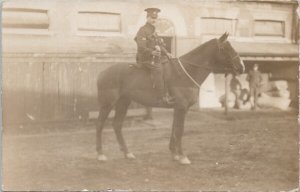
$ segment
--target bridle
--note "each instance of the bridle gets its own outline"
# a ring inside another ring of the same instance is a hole
[[[237,66],[233,64],[235,63],[231,61],[235,61],[234,60],[239,58],[239,54],[237,53],[236,52],[234,56],[231,56],[229,53],[229,58],[231,62],[230,61],[231,66],[229,67],[225,66],[224,69],[226,74],[227,73],[231,71],[233,70],[231,69],[237,70]],[[217,43],[219,54],[223,51],[225,46],[221,46],[220,44],[218,41]],[[228,41],[226,41],[222,43],[221,44],[224,44]]]
[[[217,70],[217,71],[221,69],[221,68],[218,68],[210,67],[206,65],[198,65],[194,63],[189,61],[184,60],[181,62],[185,63],[190,66],[196,68],[200,68],[212,71]],[[231,70],[233,69],[237,70],[237,68],[233,63],[232,66],[228,67],[226,66],[222,68],[224,70],[227,72],[233,71]],[[239,54],[237,53],[233,56],[229,55],[230,61],[232,61],[238,58],[239,58]],[[219,53],[223,52],[224,48],[225,47],[220,46],[219,42],[217,42],[218,47],[218,51]]]
[[[194,84],[200,89],[201,86],[199,84],[187,71],[184,67],[180,59],[178,57],[177,59],[179,64],[183,71]],[[188,65],[198,69],[200,68],[205,69],[211,71],[215,70],[214,69],[213,67],[209,67],[206,65],[198,65],[194,63],[187,61],[182,61]],[[225,72],[225,76],[227,76],[228,72],[232,71],[232,69],[237,70],[237,65],[236,67],[233,63],[230,69],[230,67],[224,67]],[[239,58],[239,54],[237,53],[232,57],[229,55],[231,61],[235,60],[235,59]],[[221,47],[219,43],[220,42],[217,42],[219,54],[220,53],[224,50],[224,47]],[[218,70],[217,68],[216,70]]]

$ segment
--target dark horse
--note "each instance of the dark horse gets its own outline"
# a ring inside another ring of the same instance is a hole
[[[122,126],[128,107],[132,100],[147,106],[158,107],[163,107],[174,108],[173,122],[172,131],[170,139],[169,147],[174,159],[178,160],[181,164],[190,164],[189,160],[183,153],[181,142],[184,130],[184,121],[188,110],[197,100],[199,92],[199,87],[210,73],[217,70],[233,73],[242,73],[244,70],[244,65],[238,54],[227,40],[228,34],[224,33],[219,39],[213,39],[203,44],[177,59],[172,59],[172,62],[164,66],[167,87],[170,93],[175,99],[175,104],[171,106],[163,106],[157,104],[157,92],[152,86],[151,77],[149,71],[143,68],[130,67],[129,65],[119,64],[111,66],[100,74],[97,80],[99,108],[99,116],[97,124],[97,144],[98,160],[103,161],[107,160],[102,150],[102,131],[106,120],[111,110],[115,107],[115,115],[113,121],[113,126],[121,151],[124,152],[126,158],[131,159],[136,158],[133,154],[129,152],[122,134]]]

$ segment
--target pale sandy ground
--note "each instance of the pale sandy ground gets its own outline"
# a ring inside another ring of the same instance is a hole
[[[27,190],[68,190],[72,191],[85,189],[89,190],[114,189],[137,190],[210,190],[255,191],[287,191],[298,187],[299,159],[298,147],[299,141],[298,136],[297,111],[284,112],[272,110],[266,110],[254,112],[248,111],[233,111],[226,117],[221,110],[204,110],[202,111],[191,111],[187,117],[183,144],[186,153],[192,162],[190,166],[183,166],[172,160],[168,148],[172,113],[168,111],[160,111],[154,113],[155,122],[143,122],[136,118],[127,118],[125,125],[124,132],[129,148],[138,158],[133,161],[125,160],[119,151],[117,143],[109,121],[104,133],[104,148],[109,161],[105,163],[101,163],[96,160],[94,122],[73,122],[49,124],[14,126],[5,126],[3,136],[3,176],[4,190],[14,191]]]

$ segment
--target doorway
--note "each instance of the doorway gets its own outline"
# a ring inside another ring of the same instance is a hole
[[[173,24],[170,20],[163,18],[159,18],[156,25],[156,31],[159,36],[163,39],[166,45],[166,49],[175,56],[176,56],[176,42],[175,29]]]

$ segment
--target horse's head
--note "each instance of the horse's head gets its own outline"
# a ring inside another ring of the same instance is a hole
[[[220,65],[222,65],[221,68],[222,68],[227,72],[232,72],[235,74],[240,74],[244,72],[245,68],[243,61],[241,60],[239,55],[234,49],[231,45],[229,41],[227,41],[227,39],[229,35],[228,33],[224,33],[219,39],[217,39],[218,48],[218,52],[215,58],[215,65],[217,65],[216,68],[220,68]]]

